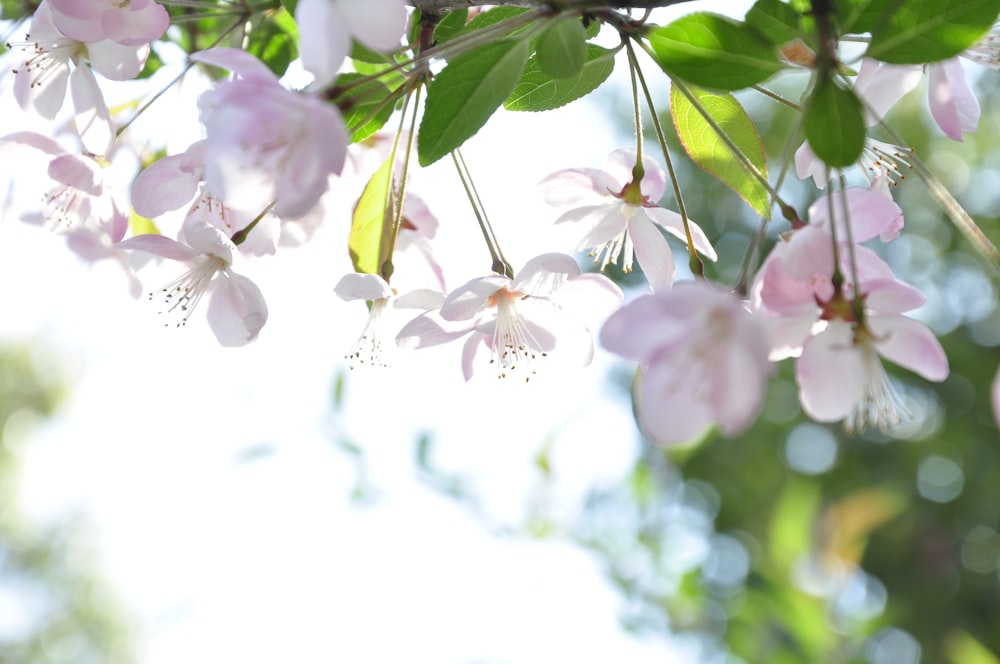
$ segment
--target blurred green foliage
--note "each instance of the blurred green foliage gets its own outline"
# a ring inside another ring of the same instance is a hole
[[[0,346],[0,664],[125,664],[135,661],[122,613],[109,589],[103,584],[85,546],[86,529],[80,520],[70,516],[42,525],[24,519],[18,507],[18,479],[24,433],[53,414],[67,391],[54,361],[39,348]]]

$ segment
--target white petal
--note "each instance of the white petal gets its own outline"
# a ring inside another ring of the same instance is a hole
[[[796,378],[800,392],[800,401],[805,412],[813,419],[823,422],[830,422],[845,419],[851,414],[854,408],[864,397],[867,384],[867,377],[861,352],[854,347],[851,326],[843,321],[836,320],[830,322],[826,329],[805,342],[801,356],[796,363]]]
[[[348,29],[340,9],[340,3],[329,0],[299,0],[294,14],[299,30],[299,49],[303,67],[315,76],[312,87],[324,87],[334,80],[350,48]]]
[[[267,305],[260,290],[253,281],[241,275],[227,271],[221,273],[213,280],[207,314],[207,321],[221,345],[228,347],[242,346],[256,339],[268,316]]]
[[[74,121],[84,147],[93,154],[100,156],[107,155],[114,140],[114,135],[112,130],[110,114],[95,76],[88,67],[76,67],[70,76],[69,85],[75,111]]]
[[[384,279],[378,275],[358,273],[345,274],[335,287],[334,291],[342,300],[370,300],[387,299],[392,296],[392,289]]]
[[[461,321],[471,319],[482,310],[489,305],[489,298],[510,284],[510,280],[497,274],[485,277],[473,279],[449,294],[441,308],[440,312],[442,319],[450,321]]]
[[[637,213],[629,223],[628,231],[633,243],[636,258],[653,292],[669,289],[673,283],[675,267],[672,251],[656,224],[652,223],[646,215]]]
[[[659,207],[646,207],[641,210],[653,221],[661,226],[671,234],[687,243],[687,239],[683,225],[683,221],[679,213]],[[710,260],[716,261],[718,257],[714,248],[701,227],[695,222],[689,219],[688,223],[696,250]]]
[[[366,0],[362,2],[355,0],[336,0],[337,5],[350,32],[360,41],[374,49],[390,52],[398,49],[406,26],[407,14],[405,3],[401,0]]]

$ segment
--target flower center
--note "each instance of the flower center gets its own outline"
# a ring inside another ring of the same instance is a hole
[[[861,353],[866,380],[864,395],[844,422],[845,430],[851,434],[864,431],[868,426],[874,426],[884,433],[888,433],[900,424],[903,418],[909,419],[911,415],[900,396],[893,386],[875,349],[867,343],[862,343],[857,347]]]
[[[904,148],[867,137],[860,160],[870,183],[880,177],[885,177],[890,186],[897,186],[906,176],[902,169],[911,167],[908,156],[912,149]]]
[[[344,357],[349,361],[349,367],[353,370],[355,361],[362,365],[388,367],[389,364],[385,356],[380,331],[382,324],[382,315],[389,301],[385,298],[380,298],[372,301],[371,307],[368,319],[362,333],[351,352]]]
[[[517,308],[517,302],[531,297],[520,292],[503,289],[495,294],[492,298],[497,309],[492,347],[493,355],[491,362],[499,365],[499,378],[505,378],[508,372],[517,370],[519,366],[525,375],[525,383],[536,373],[531,367],[532,363],[539,355],[544,357],[548,354],[540,350],[541,345],[532,333],[523,317]]]
[[[150,301],[158,295],[164,298],[167,308],[157,313],[179,316],[180,320],[176,323],[176,327],[184,327],[189,317],[206,291],[213,278],[220,272],[224,272],[229,268],[229,264],[220,257],[212,255],[205,255],[198,259],[197,264],[189,271],[156,291],[149,293]]]
[[[34,88],[41,85],[49,78],[57,73],[61,67],[66,66],[71,59],[75,59],[84,50],[84,44],[67,38],[53,38],[48,42],[44,44],[38,41],[31,41],[31,35],[26,33],[24,42],[9,42],[5,44],[10,51],[19,48],[27,54],[20,68],[12,70],[15,75],[23,71],[30,75],[29,87]]]

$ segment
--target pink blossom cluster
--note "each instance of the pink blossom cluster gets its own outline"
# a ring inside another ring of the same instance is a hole
[[[874,426],[889,431],[906,417],[906,405],[884,367],[884,359],[929,381],[944,381],[950,366],[932,330],[911,315],[925,302],[921,292],[898,279],[878,248],[903,232],[903,212],[891,196],[892,171],[869,174],[867,186],[832,185],[828,169],[804,145],[796,156],[797,173],[830,190],[810,206],[807,219],[779,237],[744,295],[678,269],[671,244],[680,241],[694,265],[719,258],[705,231],[683,211],[662,206],[669,180],[655,159],[630,148],[612,152],[603,168],[566,168],[540,182],[544,201],[561,209],[552,221],[573,236],[562,252],[542,252],[515,272],[492,243],[493,268],[450,291],[431,249],[439,222],[405,177],[390,177],[392,193],[403,191],[392,255],[417,254],[433,275],[433,288],[398,292],[388,278],[407,284],[405,273],[346,274],[333,289],[341,299],[369,302],[369,317],[356,345],[347,355],[351,365],[388,365],[388,347],[419,349],[462,340],[461,371],[467,381],[486,364],[500,377],[530,380],[547,364],[589,365],[595,353],[595,335],[605,349],[638,365],[633,397],[640,426],[652,440],[668,446],[697,440],[713,429],[731,437],[749,428],[763,409],[775,363],[793,360],[801,410],[818,422],[844,421],[849,431]],[[218,77],[197,101],[204,137],[178,152],[154,159],[132,177],[129,200],[107,182],[105,170],[122,146],[97,75],[114,82],[136,77],[170,22],[166,10],[153,0],[43,0],[29,25],[13,88],[21,108],[55,120],[70,99],[76,151],[38,133],[16,132],[0,138],[0,155],[27,150],[45,165],[43,207],[21,216],[65,235],[71,247],[89,260],[116,259],[132,279],[140,258],[179,265],[175,278],[150,293],[171,325],[184,326],[203,297],[209,327],[223,346],[242,346],[258,338],[269,316],[264,295],[239,263],[303,241],[327,215],[324,198],[357,153],[339,109],[320,93],[336,78],[354,40],[387,54],[399,50],[408,13],[402,0],[298,0],[301,64],[313,79],[305,89],[292,89],[253,54],[224,46],[192,54],[189,61]],[[957,140],[977,126],[980,109],[957,59],[927,67],[931,113],[945,134]],[[865,103],[870,127],[924,75],[924,67],[899,67],[865,60],[853,85]],[[614,263],[626,273],[639,266],[650,291],[628,296],[601,272]],[[396,149],[407,137],[399,135],[391,153],[378,144],[378,160],[403,163]],[[585,272],[571,251],[589,251],[597,270]],[[867,153],[882,156],[895,148],[872,141]],[[385,319],[398,310],[413,312],[396,327]],[[1000,419],[1000,373],[993,387],[993,403]]]

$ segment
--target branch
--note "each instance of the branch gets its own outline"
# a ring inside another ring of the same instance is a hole
[[[687,2],[692,0],[633,0],[629,1],[601,0],[408,0],[410,5],[424,12],[435,13],[439,14],[451,9],[475,7],[484,5],[526,7],[552,6],[561,9],[588,9],[629,8],[644,9],[668,6]]]

